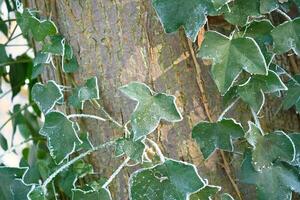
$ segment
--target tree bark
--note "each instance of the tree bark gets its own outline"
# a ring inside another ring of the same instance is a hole
[[[228,179],[228,175],[223,168],[224,164],[219,152],[215,153],[209,160],[204,161],[200,151],[191,137],[191,128],[201,120],[216,120],[222,109],[221,98],[210,76],[210,67],[201,60],[196,58],[195,46],[190,43],[182,31],[178,33],[169,35],[165,34],[152,7],[150,0],[28,0],[27,6],[40,10],[43,17],[51,16],[59,28],[59,32],[64,35],[73,48],[81,67],[79,73],[74,74],[75,81],[79,84],[93,75],[98,77],[101,96],[101,103],[110,114],[120,123],[124,123],[128,121],[136,103],[127,99],[118,91],[118,87],[133,81],[145,82],[156,91],[160,91],[174,94],[177,98],[177,103],[184,117],[182,122],[172,124],[163,122],[155,132],[151,134],[163,151],[166,156],[172,158],[190,162],[196,165],[201,176],[208,179],[209,183],[222,186],[224,191],[228,192],[237,197],[232,185]],[[269,101],[261,115],[262,124],[267,130],[278,129],[293,131],[299,130],[299,118],[292,112],[284,112],[274,115],[279,105],[278,101]],[[123,160],[115,158],[112,151],[109,149],[102,152],[97,152],[88,159],[94,165],[94,171],[108,178]],[[112,138],[120,137],[122,133],[114,130],[106,123],[97,123],[91,120],[85,120],[84,124],[90,134],[93,144],[99,144]],[[123,200],[128,198],[128,178],[133,169],[125,168],[110,187],[114,199]],[[241,121],[245,125],[250,118],[248,107],[240,103],[230,115]],[[64,74],[48,70],[43,76],[43,80],[54,79],[62,84],[70,84]],[[253,199],[253,195],[242,185],[238,185],[243,193],[243,199]],[[99,114],[87,103],[83,113]],[[230,166],[230,176],[236,177],[236,166]],[[234,156],[226,161],[233,159],[241,159]]]

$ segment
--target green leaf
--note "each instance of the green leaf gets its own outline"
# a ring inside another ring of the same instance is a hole
[[[88,79],[83,86],[80,86],[74,89],[72,94],[68,99],[69,104],[74,107],[79,109],[83,109],[83,105],[85,101],[95,99],[99,99],[99,89],[98,84],[97,77],[93,77],[89,79]]]
[[[261,172],[256,172],[251,163],[252,157],[251,159],[251,154],[247,153],[244,161],[242,165],[239,179],[243,183],[256,185],[257,195],[257,200],[290,200],[292,196],[292,191],[300,193],[300,177],[298,172],[296,169],[285,163],[279,163],[268,168],[263,169]]]
[[[297,75],[293,78],[298,82],[290,81],[289,84],[286,86],[288,86],[288,90],[284,99],[282,103],[284,111],[285,110],[289,109],[294,106],[295,106],[297,114],[298,113],[300,113],[300,75]]]
[[[42,48],[42,52],[46,53],[50,53],[56,55],[63,55],[65,50],[64,51],[65,45],[65,38],[63,36],[59,35],[55,35],[50,37],[48,41],[49,42],[44,43],[43,47]]]
[[[191,194],[189,200],[212,200],[215,195],[221,190],[221,187],[212,185],[206,185],[206,186],[195,193]]]
[[[250,38],[239,38],[231,39],[214,31],[210,31],[206,32],[204,40],[198,54],[198,56],[209,59],[213,59],[212,76],[218,88],[222,95],[223,95],[228,91],[243,69],[248,72],[254,74],[267,75],[267,67],[266,62],[262,54],[260,49],[254,40]]]
[[[51,54],[50,53],[38,52],[35,57],[33,61],[33,65],[35,66],[41,64],[46,64],[50,63]]]
[[[237,91],[239,95],[242,99],[243,101],[250,105],[251,108],[257,113],[259,113],[265,101],[265,97],[264,93],[272,93],[284,90],[287,90],[287,88],[281,80],[279,76],[274,72],[269,70],[267,76],[259,75],[255,75],[250,78],[247,82],[237,88]]]
[[[253,146],[252,155],[252,161],[254,168],[258,171],[271,167],[275,161],[279,160],[289,162],[293,161],[295,158],[295,146],[290,137],[283,132],[279,131],[265,135],[261,131],[256,125],[249,121],[249,129],[245,136],[249,144]]]
[[[8,150],[8,145],[7,140],[0,132],[0,145],[3,150],[6,151]]]
[[[258,17],[261,15],[260,12],[259,8],[260,6],[260,0],[250,0],[252,1],[246,0],[235,0],[234,2],[230,4],[230,9],[225,11],[224,18],[230,23],[234,25],[242,26],[246,24],[248,21],[250,17]]]
[[[96,191],[94,190],[85,191],[78,189],[76,189],[72,190],[72,200],[83,200],[81,199],[90,200],[111,200],[111,196],[109,191],[106,189],[103,188]]]
[[[51,36],[57,34],[57,28],[52,20],[40,20],[33,16],[29,18],[29,23],[30,29],[34,39],[38,41],[43,41],[47,36]]]
[[[1,44],[0,45],[0,62],[1,66],[3,63],[7,63],[9,61],[9,57],[8,57],[6,52],[5,45]]]
[[[76,144],[81,143],[80,139],[79,139],[75,130],[74,129],[74,123],[67,118],[63,113],[55,111],[54,111],[45,115],[45,121],[43,126],[40,131],[40,134],[46,136],[48,140],[48,147],[51,155],[57,164],[59,164],[71,154],[75,149]]]
[[[26,8],[27,9],[24,9],[23,13],[17,12],[16,13],[16,17],[17,23],[21,29],[23,35],[27,35],[29,32],[29,31],[31,28],[30,20],[33,16],[31,12],[31,10]]]
[[[137,106],[131,116],[131,124],[133,132],[133,137],[134,141],[135,141],[149,134],[154,131],[157,127],[161,119],[171,122],[177,122],[182,120],[182,117],[176,106],[175,101],[175,97],[173,96],[162,93],[156,93],[151,90],[148,86],[142,83],[132,82],[127,85],[123,86],[119,88],[122,92],[130,98],[138,102]]]
[[[33,87],[31,91],[32,98],[36,103],[40,109],[44,114],[46,114],[53,109],[56,104],[63,98],[63,94],[60,88],[54,81],[50,80],[44,85],[40,83],[36,83]]]
[[[273,40],[271,34],[271,32],[273,29],[274,28],[272,24],[269,20],[261,20],[259,21],[254,21],[246,27],[245,34],[244,32],[244,37],[248,37],[252,38],[256,41],[260,48],[265,58],[267,65],[269,66],[274,56],[274,54],[269,50],[271,45],[272,45]]]
[[[297,55],[300,55],[300,34],[299,36],[300,30],[300,18],[293,19],[295,20],[285,22],[274,28],[271,32],[271,34],[273,38],[274,43],[273,48],[274,46],[274,52],[278,54],[282,54],[292,49]]]
[[[143,139],[135,141],[133,141],[133,138],[124,138],[124,137],[116,140],[115,153],[117,157],[121,156],[124,154],[125,154],[129,157],[136,162],[141,163],[143,162],[143,156],[145,149],[145,145],[143,141]]]
[[[45,67],[44,64],[39,64],[35,66],[34,66],[32,70],[31,79],[35,79],[44,72]]]
[[[63,67],[63,71],[66,73],[73,73],[77,71],[78,71],[79,67],[79,65],[75,56],[74,56],[70,59],[72,60],[69,60],[65,59]]]
[[[179,200],[188,199],[189,195],[204,187],[204,182],[198,174],[195,166],[190,164],[178,161],[167,159],[164,163],[155,166],[151,168],[142,169],[137,171],[131,175],[129,183],[130,197],[131,200],[143,200],[147,199],[156,200],[166,200],[170,199],[175,200]]]
[[[231,195],[227,193],[223,193],[221,196],[221,200],[234,200],[234,199]]]
[[[279,6],[278,0],[260,0],[260,12],[263,14],[269,13],[273,11],[274,10],[276,10]]]
[[[70,60],[73,58],[73,51],[72,47],[68,44],[65,44],[65,48],[64,51],[65,49],[64,53],[65,59]]]
[[[293,162],[290,162],[292,165],[300,167],[300,134],[298,133],[295,133],[287,135],[290,137],[293,142],[295,146],[296,153],[295,154],[295,158]]]
[[[6,36],[8,36],[8,29],[6,24],[0,16],[0,31]]]
[[[32,185],[28,185],[24,183],[22,179],[15,179],[11,185],[10,188],[12,195],[12,199],[15,200],[23,200],[28,199],[28,195],[32,190],[34,186]]]
[[[30,200],[47,200],[46,195],[43,190],[42,187],[38,186],[39,187],[36,187],[30,192],[28,196],[29,196]]]
[[[0,199],[3,200],[11,200],[13,199],[13,195],[11,191],[11,187],[13,184],[15,179],[18,178],[22,178],[22,177],[26,170],[26,168],[13,168],[0,166],[0,178],[1,182],[0,187]]]
[[[196,140],[197,143],[200,147],[202,153],[205,159],[209,158],[216,149],[219,149],[231,152],[233,152],[233,148],[232,141],[234,139],[240,138],[244,136],[244,131],[241,125],[237,123],[232,119],[222,119],[222,120],[214,123],[206,122],[201,122],[199,123],[193,128],[192,133],[192,138]]]
[[[193,41],[195,41],[199,31],[202,26],[206,23],[207,19],[206,15],[210,12],[213,12],[219,9],[229,1],[227,0],[215,0],[211,1],[205,0],[191,0],[187,1],[183,0],[175,0],[177,1],[169,0],[153,0],[152,4],[158,15],[166,33],[171,33],[176,31],[182,26],[183,26],[186,34],[188,38],[189,38]]]

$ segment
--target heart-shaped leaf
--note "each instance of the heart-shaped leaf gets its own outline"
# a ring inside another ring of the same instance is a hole
[[[287,88],[276,73],[270,70],[269,71],[267,76],[259,75],[255,75],[250,78],[249,79],[245,84],[241,85],[237,88],[237,91],[239,95],[242,99],[243,101],[250,105],[250,106],[255,112],[259,113],[264,103],[265,99],[264,93],[272,93],[284,90],[287,90]]]
[[[50,80],[44,85],[40,83],[36,83],[32,88],[31,93],[32,98],[37,104],[41,111],[45,114],[52,110],[57,103],[63,99],[63,94],[60,88],[54,81]]]
[[[244,32],[244,37],[248,37],[252,38],[256,41],[260,48],[265,58],[267,65],[269,66],[274,56],[274,54],[269,50],[271,45],[272,45],[273,40],[271,34],[271,32],[273,29],[274,28],[272,24],[269,20],[261,20],[259,21],[254,21],[246,27],[245,34]]]
[[[63,71],[66,73],[73,73],[77,71],[78,71],[79,67],[78,61],[77,60],[75,56],[74,56],[70,59],[72,60],[69,60],[65,59],[63,67]]]
[[[189,200],[212,200],[215,195],[221,190],[221,187],[212,185],[206,185],[206,186],[195,193],[191,194]]]
[[[85,101],[95,99],[99,99],[99,89],[98,84],[97,77],[93,77],[89,79],[88,79],[83,86],[80,86],[74,89],[73,93],[69,98],[68,100],[70,105],[74,107],[79,109],[83,109],[83,105]]]
[[[295,20],[285,22],[274,28],[271,32],[271,34],[273,38],[274,44],[274,52],[278,54],[281,54],[286,52],[292,49],[297,55],[300,55],[300,18],[293,19]]]
[[[63,55],[65,51],[64,49],[65,47],[65,38],[63,36],[59,35],[49,36],[49,41],[45,42],[42,48],[42,52],[46,53],[50,53],[56,55]]]
[[[188,199],[189,195],[194,192],[200,189],[204,186],[204,182],[198,174],[195,166],[190,164],[178,161],[167,159],[164,163],[154,166],[154,167],[137,171],[131,175],[129,183],[130,197],[131,200],[143,200],[147,199],[156,200],[165,200],[169,199],[176,200],[181,200]]]
[[[227,92],[243,69],[248,72],[252,74],[256,74],[267,75],[267,67],[266,62],[262,54],[260,49],[256,43],[254,39],[248,38],[239,38],[231,39],[214,31],[210,31],[206,32],[204,40],[198,54],[198,56],[209,59],[213,59],[212,76],[218,88],[222,95],[223,95]]]
[[[152,2],[153,6],[157,13],[163,26],[166,33],[176,32],[182,25],[184,27],[187,37],[194,41],[195,41],[197,36],[200,29],[206,22],[206,16],[208,12],[212,12],[220,8],[228,2],[228,0],[216,0],[212,1],[204,0],[188,0],[190,1],[182,0],[175,0],[177,1],[169,0],[153,0]]]
[[[143,161],[143,156],[145,149],[145,145],[142,138],[142,140],[133,141],[133,138],[124,138],[124,137],[117,140],[116,139],[115,153],[117,157],[122,155],[125,154],[133,160],[140,163]]]
[[[84,191],[85,190],[76,189],[72,190],[72,200],[83,200],[81,199],[90,200],[111,200],[111,196],[109,191],[106,189],[103,188],[98,190],[94,190]]]
[[[237,123],[232,119],[224,119],[215,123],[205,122],[201,122],[194,127],[192,131],[192,138],[196,140],[197,143],[200,147],[202,153],[205,159],[209,158],[216,149],[219,149],[227,151],[232,152],[233,150],[232,140],[235,139],[240,138],[244,136],[244,131],[241,125]]]
[[[252,184],[256,185],[257,195],[257,200],[290,200],[292,196],[292,191],[300,193],[300,177],[298,172],[295,168],[291,166],[286,163],[279,163],[268,168],[263,169],[261,172],[256,172],[251,162],[252,158],[250,153],[246,153],[246,156],[241,168],[241,172],[239,178],[241,182],[248,184]]]
[[[290,137],[283,132],[279,131],[265,135],[261,131],[256,125],[249,121],[249,129],[245,136],[249,144],[253,146],[252,155],[252,161],[254,168],[258,171],[271,167],[275,161],[279,160],[289,162],[293,161],[295,158],[295,146]]]
[[[177,122],[182,120],[182,117],[176,106],[175,101],[175,97],[173,96],[162,93],[154,93],[146,84],[135,82],[131,83],[121,87],[120,90],[130,98],[138,102],[137,106],[131,116],[131,124],[133,132],[134,138],[133,136],[134,141],[135,141],[145,136],[154,131],[157,127],[161,119],[171,122]]]
[[[40,21],[40,20],[33,16],[30,18],[29,19],[29,23],[30,29],[35,40],[40,41],[44,40],[46,37],[47,36],[51,36],[56,34],[57,32],[57,28],[54,23],[53,21],[49,20],[44,20]]]
[[[74,123],[67,118],[63,113],[55,111],[54,111],[45,115],[45,121],[43,126],[40,131],[40,134],[46,136],[48,141],[48,147],[51,155],[57,164],[59,164],[70,155],[74,151],[76,144],[82,143],[81,142],[74,128]]]

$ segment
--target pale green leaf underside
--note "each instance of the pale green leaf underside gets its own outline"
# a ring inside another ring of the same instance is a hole
[[[230,89],[240,73],[244,70],[252,74],[267,75],[267,67],[265,59],[261,52],[260,48],[253,39],[249,38],[242,38],[230,39],[225,36],[213,31],[208,31],[210,32],[206,32],[204,40],[197,56],[213,60],[212,72],[212,76],[218,88],[222,95],[223,95]]]
[[[244,136],[244,132],[243,129],[240,124],[236,123],[234,120],[230,119],[224,119],[215,123],[203,122],[201,122],[194,127],[192,131],[192,138],[196,140],[197,143],[200,147],[202,153],[205,159],[209,158],[216,149],[219,149],[227,151],[232,152],[233,150],[232,140],[235,139],[240,138]]]
[[[274,45],[274,52],[278,54],[282,54],[292,49],[298,55],[300,55],[300,18],[296,18],[296,19],[281,24],[273,29],[271,33],[274,42],[273,47]]]
[[[135,141],[149,134],[154,131],[157,127],[161,119],[165,120],[169,122],[177,122],[182,120],[182,117],[176,106],[175,101],[175,97],[173,96],[162,93],[153,93],[149,87],[145,84],[136,82],[133,82],[129,84],[121,87],[120,90],[130,98],[138,102],[137,106],[131,116],[131,124],[134,136]]]
[[[271,167],[275,161],[279,160],[289,162],[293,161],[295,157],[295,149],[294,145],[289,137],[285,133],[279,131],[265,135],[262,135],[260,129],[256,127],[256,125],[249,121],[249,130],[246,134],[246,138],[249,143],[253,146],[252,155],[252,162],[255,169],[259,171],[263,169]]]
[[[142,169],[136,172],[131,175],[129,184],[130,194],[130,200],[143,200],[147,199],[156,200],[185,200],[191,193],[195,192],[203,187],[204,183],[197,173],[195,166],[185,163],[178,161],[168,159],[162,164],[160,164],[148,169]]]
[[[49,113],[45,116],[45,121],[43,126],[40,131],[40,134],[46,136],[48,141],[48,147],[51,155],[55,161],[55,162],[59,164],[73,152],[75,148],[75,145],[81,143],[74,128],[73,122],[68,119],[65,115],[59,112],[54,111]]]
[[[36,103],[42,112],[45,114],[52,110],[56,104],[57,103],[63,99],[63,94],[60,88],[54,81],[50,80],[44,85],[40,83],[36,83],[33,87],[31,91],[31,94],[32,98]]]

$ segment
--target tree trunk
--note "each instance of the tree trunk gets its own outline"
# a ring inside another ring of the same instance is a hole
[[[182,160],[193,163],[198,167],[200,175],[208,179],[209,183],[222,186],[224,191],[228,192],[237,197],[233,187],[228,178],[228,173],[234,178],[236,174],[235,166],[230,166],[231,172],[226,172],[223,167],[224,163],[219,152],[207,161],[204,161],[200,151],[191,137],[191,130],[194,125],[201,120],[216,120],[222,109],[221,98],[209,74],[210,67],[195,57],[195,47],[187,39],[182,31],[178,33],[169,35],[165,34],[152,7],[151,0],[28,0],[28,6],[40,10],[42,16],[51,16],[59,28],[59,32],[64,35],[73,48],[76,56],[81,66],[79,73],[74,74],[75,81],[80,84],[89,77],[98,76],[102,104],[105,108],[115,119],[121,123],[127,122],[135,106],[135,102],[128,100],[118,91],[118,87],[133,81],[145,82],[156,91],[161,91],[173,94],[177,97],[177,103],[184,117],[183,121],[175,124],[163,123],[152,135],[167,157]],[[299,130],[299,119],[291,112],[283,112],[274,116],[277,108],[272,100],[270,106],[266,106],[262,115],[263,126],[268,129]],[[91,155],[89,160],[94,166],[94,171],[108,178],[122,161],[114,157],[113,153],[110,149]],[[121,135],[122,133],[112,130],[110,125],[106,123],[97,123],[87,119],[84,123],[91,136],[92,142],[98,144]],[[126,168],[116,178],[110,188],[114,199],[123,200],[128,199],[128,178],[133,169]],[[234,116],[245,125],[247,120],[251,119],[248,109],[241,102],[235,110]],[[62,84],[70,84],[62,73],[55,74],[50,70],[43,75],[43,80],[54,79]],[[240,189],[243,193],[243,199],[253,199],[248,190],[239,184]],[[100,114],[87,104],[83,113]],[[229,158],[228,153],[228,162],[236,157]]]

